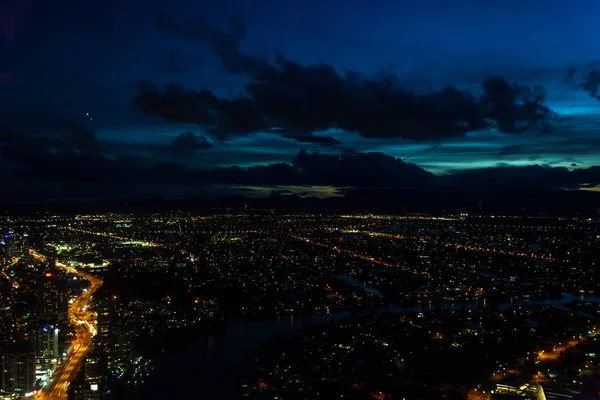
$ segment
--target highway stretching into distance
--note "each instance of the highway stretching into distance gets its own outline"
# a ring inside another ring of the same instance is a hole
[[[85,357],[92,347],[92,337],[96,334],[97,316],[89,307],[94,293],[102,284],[102,280],[96,277],[61,263],[57,262],[56,266],[87,280],[90,282],[90,286],[80,295],[76,298],[69,308],[70,321],[74,328],[76,333],[76,338],[71,344],[71,351],[66,358],[57,368],[49,384],[35,395],[33,399],[40,400],[68,400],[67,390],[70,384],[75,378],[83,365]],[[33,252],[34,257],[38,259],[45,259],[45,257]]]

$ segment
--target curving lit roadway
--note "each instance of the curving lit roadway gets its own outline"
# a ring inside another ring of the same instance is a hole
[[[76,338],[71,344],[71,351],[66,360],[61,363],[55,372],[49,384],[42,390],[35,395],[35,400],[67,400],[67,390],[69,385],[75,378],[83,364],[84,359],[87,353],[91,350],[92,338],[96,333],[97,316],[92,310],[88,309],[94,293],[102,284],[102,280],[94,276],[67,266],[67,265],[57,262],[56,265],[89,281],[91,285],[81,295],[76,298],[69,308],[70,321],[74,328],[76,333]]]
[[[11,259],[11,263],[3,267],[0,271],[0,275],[2,275],[7,281],[11,283],[13,289],[17,289],[19,288],[19,284],[13,279],[8,275],[6,271],[11,267],[18,263],[20,259],[16,258]]]

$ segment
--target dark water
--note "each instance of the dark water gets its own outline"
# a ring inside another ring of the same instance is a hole
[[[375,296],[379,297],[383,297],[383,294],[377,290],[373,288],[366,286],[365,283],[364,283],[357,279],[351,277],[345,274],[340,274],[335,277],[355,287],[357,287],[369,294],[375,295]]]
[[[308,326],[324,323],[347,316],[347,312],[333,315],[317,316],[289,317],[256,322],[229,320],[224,331],[215,336],[203,338],[190,346],[185,350],[168,354],[156,362],[155,369],[149,381],[141,391],[140,399],[218,399],[227,400],[235,398],[237,388],[236,373],[251,354],[259,349],[262,343],[280,334],[285,335]]]
[[[214,399],[227,400],[236,398],[237,387],[236,374],[251,354],[259,349],[261,344],[278,335],[286,335],[306,327],[341,319],[351,315],[347,312],[321,316],[286,317],[255,322],[230,319],[222,333],[211,337],[203,338],[192,344],[185,350],[169,353],[157,360],[155,369],[149,380],[141,391],[140,399]],[[566,304],[574,300],[600,302],[600,297],[581,297],[568,295],[560,299],[530,301],[526,303],[548,305],[564,310]],[[398,313],[434,309],[430,304],[413,307],[393,307],[362,312],[353,315],[357,317],[388,312]],[[460,309],[481,306],[486,307],[486,303],[454,303],[443,305],[441,309]],[[501,303],[498,309],[502,310],[524,302]]]

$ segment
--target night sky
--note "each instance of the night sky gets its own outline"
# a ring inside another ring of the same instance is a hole
[[[340,195],[350,188],[505,187],[595,189],[600,183],[600,71],[600,29],[597,22],[600,6],[597,0],[508,0],[492,2],[477,0],[347,0],[291,1],[257,0],[163,0],[0,0],[0,189],[5,201],[124,198],[143,196],[179,197],[236,194],[259,196],[294,193],[323,196]]]

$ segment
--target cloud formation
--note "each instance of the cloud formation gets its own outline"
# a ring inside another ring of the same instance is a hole
[[[342,142],[330,136],[321,136],[310,134],[298,134],[288,133],[283,135],[284,137],[295,140],[299,143],[308,143],[319,144],[325,146],[336,146],[342,144]]]
[[[565,168],[546,165],[537,165],[525,167],[500,167],[462,171],[440,176],[435,175],[409,162],[378,152],[366,153],[347,151],[334,154],[327,154],[300,150],[289,163],[276,163],[245,168],[236,166],[207,169],[187,166],[178,162],[158,161],[152,158],[140,158],[129,156],[112,157],[103,153],[104,149],[88,127],[74,124],[65,124],[59,127],[59,135],[16,135],[4,130],[0,136],[0,165],[3,170],[2,179],[6,182],[40,182],[62,184],[70,183],[114,185],[181,185],[195,191],[212,184],[273,187],[280,186],[326,186],[340,188],[383,188],[416,189],[454,188],[460,190],[517,190],[576,188],[600,185],[600,167],[569,170]],[[173,140],[168,150],[183,154],[209,148],[212,144],[205,138],[186,131]],[[519,148],[509,148],[506,153],[525,151]]]
[[[177,152],[192,152],[203,149],[210,149],[214,147],[205,137],[196,135],[191,132],[180,133],[171,143],[170,149]]]
[[[185,39],[205,40],[231,74],[247,74],[250,80],[245,87],[245,95],[231,99],[219,98],[206,89],[191,91],[171,84],[162,92],[147,81],[139,85],[133,104],[148,115],[164,118],[171,121],[192,122],[208,127],[209,133],[219,140],[234,136],[259,132],[274,126],[279,126],[290,132],[299,132],[297,141],[306,142],[312,132],[336,128],[357,133],[366,138],[400,138],[416,140],[434,140],[463,136],[469,132],[492,128],[508,134],[517,134],[535,129],[545,130],[550,126],[556,115],[544,104],[545,92],[542,87],[508,83],[503,77],[491,77],[482,82],[482,95],[476,96],[470,92],[453,87],[425,94],[416,94],[402,88],[397,76],[387,73],[369,77],[353,71],[339,72],[327,64],[303,65],[280,56],[273,61],[245,54],[240,49],[239,41],[245,36],[245,28],[237,21],[233,21],[231,31],[226,32],[213,28],[202,18],[191,19],[185,24],[178,23],[165,14],[156,12],[155,24],[162,32]],[[321,139],[325,145],[333,142]]]
[[[570,85],[573,81],[575,77],[576,71],[577,71],[576,68],[570,67],[567,72],[562,82],[562,85]]]
[[[520,167],[501,167],[466,170],[447,176],[444,180],[444,184],[470,189],[485,190],[528,190],[575,189],[590,185],[594,186],[600,184],[600,167],[595,166],[585,169],[578,169],[570,170],[564,167],[554,167],[543,165],[533,165]]]
[[[600,100],[600,70],[596,70],[588,73],[581,84],[580,83],[580,88],[588,93],[592,97]]]
[[[176,122],[193,123],[207,127],[207,132],[217,140],[224,140],[231,137],[253,133],[268,128],[261,113],[252,100],[248,98],[238,98],[231,100],[219,98],[207,89],[199,91],[187,90],[177,84],[170,84],[162,91],[149,81],[145,80],[137,84],[137,94],[131,102],[134,106],[150,116],[163,118],[168,121]]]
[[[90,155],[102,153],[105,147],[98,141],[94,132],[88,127],[84,125],[75,123],[61,121],[57,123],[55,127],[46,134],[34,135],[29,135],[18,131],[19,126],[7,125],[0,127],[0,145],[4,151],[6,158],[35,156],[49,152],[54,153],[73,153]]]
[[[245,54],[240,51],[239,41],[245,37],[246,33],[245,27],[241,22],[236,19],[232,18],[230,22],[231,31],[227,32],[211,27],[209,23],[201,16],[193,17],[183,24],[178,23],[167,14],[161,11],[157,11],[153,12],[155,26],[163,33],[188,40],[203,40],[207,42],[213,51],[221,60],[225,69],[231,74],[247,73],[259,75],[273,72],[275,68],[265,60],[260,58]]]
[[[98,141],[95,134],[91,128],[81,124],[71,123],[61,123],[59,127],[59,131],[66,143],[65,148],[70,148],[80,152],[92,154],[100,153],[104,150],[104,146]]]

